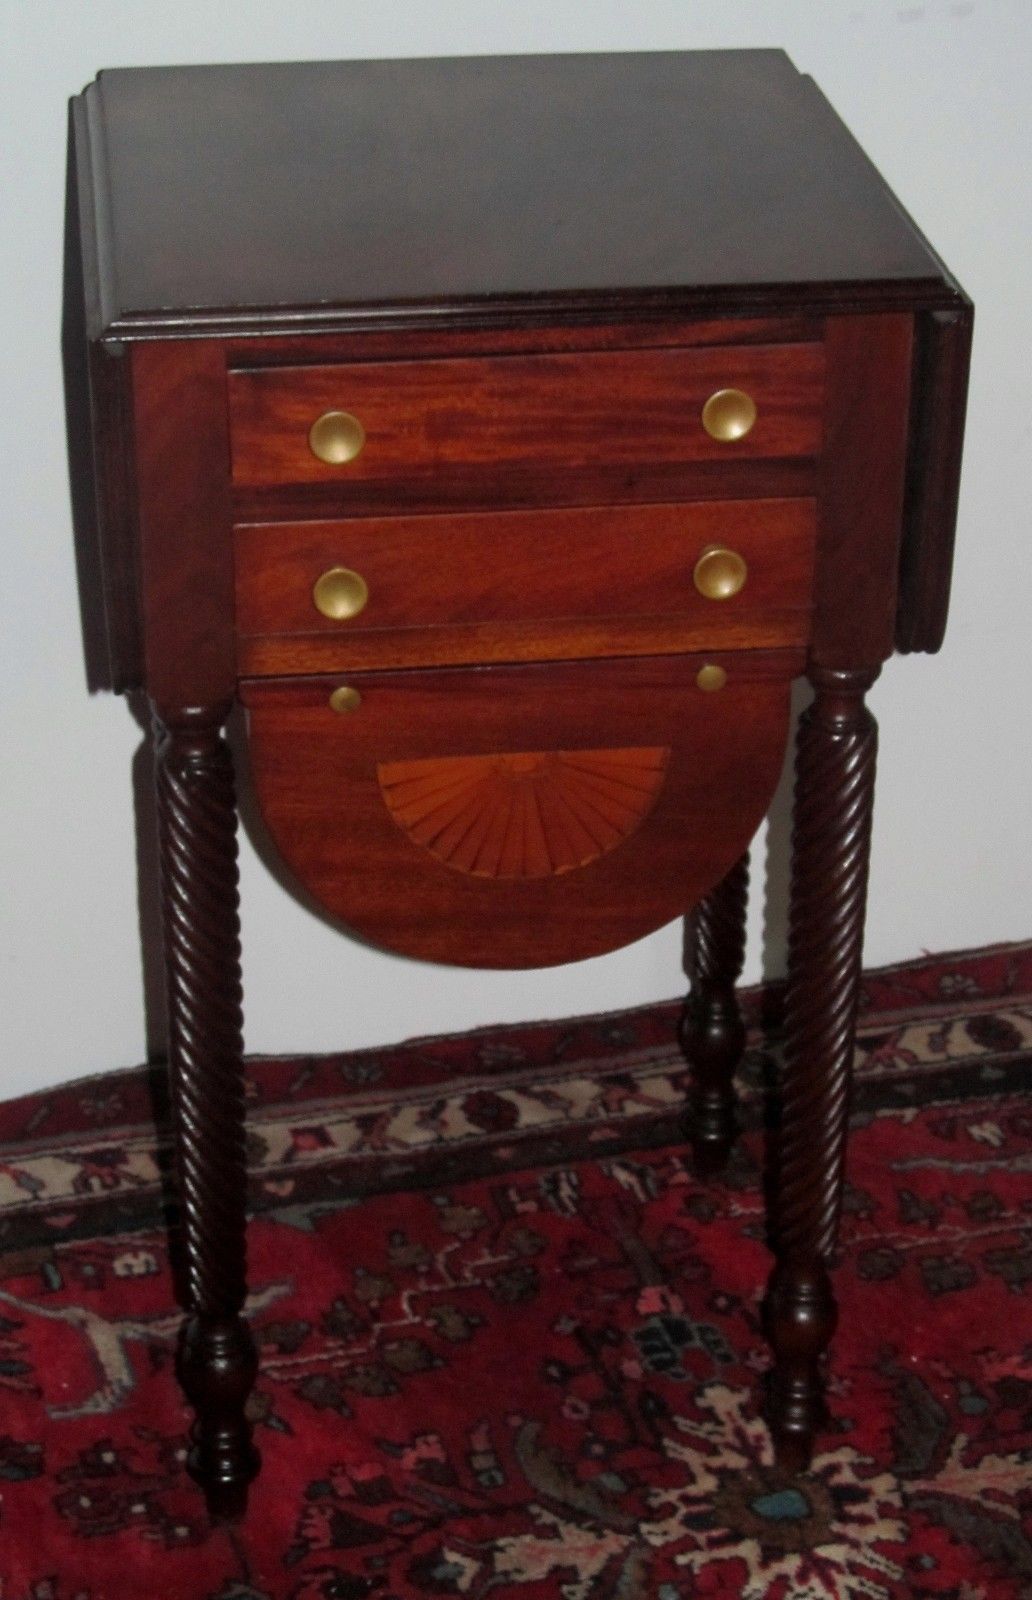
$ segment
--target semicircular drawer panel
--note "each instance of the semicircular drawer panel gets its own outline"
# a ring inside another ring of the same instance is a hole
[[[800,652],[750,652],[721,655],[359,674],[347,678],[253,679],[242,684],[253,786],[265,827],[292,876],[330,913],[370,941],[411,956],[461,965],[517,968],[557,964],[613,950],[684,913],[721,878],[751,841],[778,782],[788,734],[791,678],[802,668]]]

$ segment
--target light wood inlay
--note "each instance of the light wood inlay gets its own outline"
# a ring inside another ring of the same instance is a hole
[[[568,872],[598,858],[626,839],[647,815],[661,787],[670,753],[668,747],[529,752],[402,761],[377,765],[377,776],[391,816],[415,844],[422,845],[446,865],[461,872],[489,878],[533,878]]]

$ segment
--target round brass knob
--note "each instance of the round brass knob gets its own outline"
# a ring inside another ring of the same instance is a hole
[[[727,683],[727,671],[719,665],[710,663],[703,666],[699,671],[696,678],[696,682],[699,689],[705,692],[713,692],[721,690]]]
[[[699,593],[706,598],[719,601],[729,599],[738,594],[745,584],[748,573],[746,562],[736,551],[721,546],[708,546],[703,550],[696,563],[693,574],[693,581]]]
[[[366,605],[369,594],[368,587],[361,575],[350,569],[335,567],[323,573],[314,584],[312,592],[315,606],[322,615],[332,620],[339,621],[347,620],[359,614]]]
[[[353,712],[361,705],[361,695],[359,691],[350,685],[341,685],[332,692],[328,702],[330,709],[337,713],[342,714]]]
[[[314,455],[321,461],[329,465],[343,465],[357,458],[365,443],[365,431],[359,419],[348,412],[333,410],[323,414],[313,423],[309,432],[309,445]]]
[[[743,391],[735,388],[726,388],[717,391],[705,402],[701,415],[704,429],[714,440],[727,443],[742,439],[750,432],[757,419],[757,407],[751,396]]]

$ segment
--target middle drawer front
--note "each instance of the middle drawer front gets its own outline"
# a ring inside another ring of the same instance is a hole
[[[304,640],[312,642],[312,671],[328,663],[327,648],[338,642],[342,660],[399,665],[463,657],[464,638],[469,659],[530,656],[546,649],[575,655],[578,630],[589,630],[588,649],[621,653],[621,627],[627,629],[627,650],[766,648],[800,645],[807,639],[812,598],[816,517],[814,500],[800,499],[585,508],[359,519],[335,522],[243,525],[235,529],[237,624],[244,671],[284,670],[274,642],[287,639],[291,670],[303,670]],[[332,616],[335,581],[352,615]]]

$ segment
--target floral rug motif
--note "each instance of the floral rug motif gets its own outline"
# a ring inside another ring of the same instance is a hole
[[[759,1311],[768,1265],[762,1197],[762,1086],[772,1067],[758,1024],[772,997],[751,996],[743,1137],[723,1178],[699,1184],[678,1141],[685,1073],[675,1045],[675,1004],[571,1022],[496,1029],[349,1056],[251,1063],[253,1203],[250,1313],[262,1356],[252,1413],[265,1465],[243,1525],[211,1531],[183,1467],[187,1418],[171,1371],[178,1326],[162,1212],[162,1144],[155,1140],[146,1074],[116,1073],[0,1107],[0,1600],[421,1600],[429,1595],[521,1600],[1023,1600],[1032,1586],[1032,945],[930,959],[868,975],[860,1033],[828,1427],[809,1474],[787,1481],[774,1470],[760,1401],[767,1358]]]

